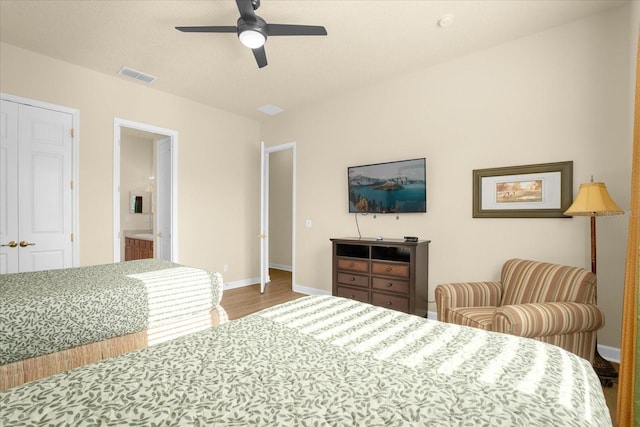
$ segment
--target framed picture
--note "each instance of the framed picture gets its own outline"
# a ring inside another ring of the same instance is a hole
[[[573,201],[573,161],[473,170],[473,218],[571,218],[563,214]]]

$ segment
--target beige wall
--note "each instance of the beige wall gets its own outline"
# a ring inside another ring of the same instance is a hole
[[[80,113],[79,145],[79,245],[81,266],[113,262],[113,136],[114,117],[178,131],[178,262],[222,272],[224,263],[230,266],[224,281],[233,281],[259,276],[258,254],[259,210],[259,155],[260,127],[258,122],[157,91],[140,83],[119,77],[101,74],[0,42],[0,92],[78,109]]]
[[[270,265],[289,269],[292,265],[292,173],[293,149],[269,153],[269,182],[270,186],[269,193],[269,247]]]
[[[148,179],[154,175],[154,140],[151,136],[148,140],[140,137],[128,136],[121,137],[121,179],[120,183],[121,187],[120,201],[121,215],[121,225],[123,230],[150,230],[154,227],[151,217],[152,213],[131,213],[130,208],[130,195],[133,194],[141,195],[145,192],[153,192],[154,183]]]
[[[632,59],[630,62],[630,74],[629,89],[631,96],[629,102],[630,107],[629,110],[629,118],[630,126],[633,127],[633,121],[635,98],[636,80],[635,82],[637,61],[633,59],[638,53],[638,45],[640,37],[640,1],[635,1],[631,3],[630,24],[631,28],[630,35],[630,44],[629,55]]]
[[[498,279],[501,264],[512,256],[589,267],[589,218],[557,219],[472,219],[472,169],[573,160],[574,164],[574,191],[591,177],[605,182],[611,194],[624,210],[629,207],[631,137],[629,123],[629,11],[627,7],[525,38],[372,86],[354,91],[300,111],[283,114],[265,122],[261,137],[271,145],[292,141],[297,141],[297,221],[296,272],[298,285],[331,291],[331,237],[357,235],[354,217],[347,213],[346,166],[420,157],[427,157],[428,214],[403,214],[397,221],[393,215],[359,216],[360,228],[364,236],[400,237],[411,234],[430,241],[430,300],[436,284],[443,282]],[[599,301],[606,314],[607,325],[600,334],[599,343],[619,348],[622,288],[628,215],[598,219]],[[314,228],[304,228],[306,218],[313,219]]]
[[[258,276],[259,142],[262,138],[270,145],[297,141],[296,270],[298,284],[329,293],[331,285],[330,237],[356,235],[354,216],[347,214],[346,166],[426,156],[428,171],[428,214],[359,217],[363,236],[399,237],[409,234],[432,240],[430,266],[430,297],[437,282],[495,279],[505,258],[522,257],[589,267],[588,218],[558,219],[471,219],[471,175],[472,169],[574,160],[574,191],[591,177],[605,182],[618,205],[628,210],[631,143],[629,9],[623,8],[480,52],[331,99],[296,112],[287,112],[260,123],[157,91],[116,76],[108,76],[0,43],[0,92],[79,109],[80,113],[80,264],[111,263],[113,251],[112,223],[113,121],[116,117],[178,131],[178,202],[179,262],[218,271],[228,264],[225,281],[247,280]],[[619,347],[623,271],[628,216],[598,218],[599,300],[607,316],[607,325],[600,335],[600,344]],[[304,219],[313,219],[313,228],[304,228]]]

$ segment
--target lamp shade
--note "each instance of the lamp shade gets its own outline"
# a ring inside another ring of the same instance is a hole
[[[563,213],[568,216],[594,216],[617,215],[625,213],[613,200],[609,194],[604,183],[600,182],[581,183],[578,194],[572,205]]]

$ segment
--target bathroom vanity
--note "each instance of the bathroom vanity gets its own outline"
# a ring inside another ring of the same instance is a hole
[[[129,235],[125,234],[125,261],[152,258],[154,257],[153,250],[153,235],[150,233],[140,233]]]

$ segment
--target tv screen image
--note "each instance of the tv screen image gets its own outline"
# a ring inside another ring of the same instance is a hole
[[[403,213],[426,212],[426,158],[414,159],[348,167],[348,185],[349,213]]]

